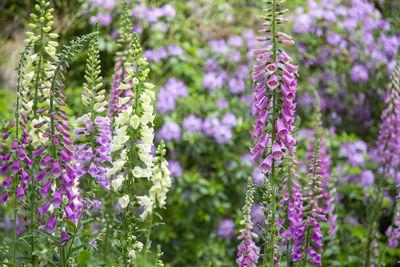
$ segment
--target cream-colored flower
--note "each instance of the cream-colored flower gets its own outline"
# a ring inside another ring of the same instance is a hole
[[[118,201],[120,205],[122,208],[126,208],[128,206],[129,202],[129,197],[130,196],[126,195],[120,198],[119,199]]]
[[[140,121],[139,117],[135,114],[136,115],[131,116],[130,121],[130,125],[133,129],[137,129],[140,123]]]

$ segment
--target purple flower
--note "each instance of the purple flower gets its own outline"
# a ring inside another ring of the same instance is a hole
[[[183,128],[187,131],[192,132],[196,132],[201,130],[202,124],[202,120],[196,116],[192,114],[190,114],[190,115],[183,119]]]
[[[216,142],[220,144],[224,144],[228,143],[231,139],[232,137],[232,133],[231,128],[224,125],[218,125],[214,130],[213,138],[214,137],[216,141]]]
[[[212,92],[216,90],[218,88],[222,88],[223,84],[223,80],[222,76],[214,72],[208,72],[210,73],[206,73],[203,77],[202,83],[204,88],[205,88]]]
[[[156,135],[156,138],[166,140],[164,141],[178,140],[180,139],[181,133],[180,126],[175,122],[165,122],[163,126],[158,131]]]
[[[360,64],[355,64],[351,70],[350,72],[351,80],[354,82],[364,82],[368,81],[369,77],[367,69],[362,65]]]
[[[19,185],[16,191],[16,196],[18,200],[22,200],[25,196],[24,191],[24,189],[20,186]]]
[[[255,169],[252,174],[252,177],[254,185],[261,186],[265,185],[264,184],[264,175],[259,169]]]
[[[40,212],[41,217],[43,217],[43,216],[47,211],[50,205],[50,201],[49,201],[45,203],[42,207],[38,208],[39,214]]]
[[[234,47],[241,48],[243,45],[243,41],[241,37],[236,35],[232,35],[234,36],[230,36],[228,40],[228,45]]]
[[[56,218],[54,214],[49,220],[47,224],[45,226],[45,230],[50,233],[52,233],[54,230],[56,222]]]
[[[181,177],[183,174],[183,169],[178,161],[169,160],[168,163],[168,168],[171,174],[171,178],[177,177]]]
[[[234,78],[232,79],[230,79],[228,83],[229,87],[229,91],[233,94],[238,94],[244,92],[246,88],[245,82],[243,80]]]
[[[66,232],[64,231],[62,231],[61,238],[61,242],[62,246],[64,246],[66,242],[67,242],[69,238]]]
[[[228,113],[224,114],[224,115],[221,120],[222,124],[229,127],[235,127],[237,123],[237,121],[236,116],[232,113]]]
[[[216,128],[221,124],[217,118],[205,118],[202,125],[202,130],[206,135],[213,136]]]
[[[234,221],[231,219],[225,219],[221,221],[217,228],[217,234],[221,237],[226,239],[230,239],[234,237],[234,233],[235,225]]]

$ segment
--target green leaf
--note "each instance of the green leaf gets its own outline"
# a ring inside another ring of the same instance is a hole
[[[78,265],[80,266],[84,264],[86,264],[87,259],[89,259],[92,255],[92,253],[88,251],[84,250],[80,252],[78,259]]]

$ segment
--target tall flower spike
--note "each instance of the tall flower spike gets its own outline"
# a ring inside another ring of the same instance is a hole
[[[27,184],[31,178],[29,174],[32,166],[32,161],[25,152],[25,148],[29,147],[28,134],[26,130],[26,125],[28,122],[26,119],[25,111],[22,106],[24,100],[21,96],[21,91],[23,87],[23,82],[26,77],[24,66],[26,63],[29,52],[32,47],[32,42],[29,42],[25,47],[21,54],[17,70],[17,97],[15,105],[15,114],[14,119],[8,126],[7,136],[10,136],[14,138],[13,142],[11,143],[10,152],[1,157],[2,173],[4,173],[11,165],[12,174],[1,184],[6,191],[1,199],[1,207],[8,198],[9,193],[14,192],[13,223],[13,258],[12,262],[16,267],[17,241],[17,237],[18,201],[22,201],[25,197],[25,193],[24,189],[27,188]]]
[[[262,18],[264,22],[264,28],[260,31],[266,35],[257,37],[260,47],[252,52],[257,56],[257,63],[253,68],[253,96],[254,100],[253,109],[253,116],[255,117],[254,130],[251,134],[255,144],[250,150],[252,154],[251,161],[254,166],[260,160],[259,167],[260,171],[266,174],[266,186],[268,190],[264,190],[264,200],[266,201],[265,206],[270,208],[266,215],[269,222],[265,244],[265,253],[271,267],[277,264],[276,238],[278,234],[277,211],[277,192],[281,190],[282,181],[278,177],[281,162],[286,162],[282,155],[292,155],[295,149],[295,139],[291,136],[294,126],[296,105],[294,101],[297,88],[297,66],[290,64],[292,60],[280,46],[285,45],[293,46],[294,42],[290,36],[278,31],[278,26],[288,21],[282,16],[289,11],[280,9],[285,1],[266,1],[269,7],[265,9]]]
[[[48,204],[53,207],[58,206],[54,213],[73,222],[77,223],[80,218],[83,205],[82,199],[79,195],[79,190],[74,182],[75,174],[73,169],[70,164],[72,159],[72,151],[70,147],[73,143],[70,139],[70,128],[68,125],[69,118],[65,115],[65,98],[62,91],[65,86],[62,81],[67,68],[68,64],[85,43],[98,33],[93,33],[77,38],[64,47],[61,53],[57,54],[57,60],[54,64],[55,68],[54,74],[51,78],[51,84],[48,96],[43,107],[43,119],[40,123],[47,126],[48,129],[46,149],[42,151],[40,156],[41,166],[44,172],[42,179],[49,181],[56,186],[46,188],[47,183],[41,186],[42,199],[39,201],[43,207],[47,207],[45,203],[55,202],[55,204]],[[48,215],[48,209],[39,208],[44,223],[47,223],[44,229],[52,233],[57,225],[61,239],[66,242],[66,236],[62,234],[62,230],[65,219],[59,218],[55,216]],[[60,192],[65,200],[59,206],[57,199],[60,199]],[[42,173],[42,170],[37,171]]]
[[[117,46],[119,50],[117,51],[115,61],[113,80],[111,87],[110,94],[109,107],[107,113],[108,118],[112,118],[117,112],[127,108],[133,102],[127,102],[121,105],[119,104],[120,97],[124,97],[131,96],[133,93],[129,90],[119,90],[120,85],[122,81],[127,75],[124,64],[129,57],[130,57],[129,53],[130,45],[132,41],[132,24],[130,10],[126,1],[123,4],[123,11],[121,15],[121,24],[119,33],[120,37],[117,42]]]
[[[320,156],[321,156],[320,149],[321,139],[317,138],[313,150],[314,152],[311,161],[308,165],[308,181],[305,195],[303,199],[304,203],[304,223],[306,227],[304,239],[304,264],[307,260],[308,255],[309,256],[313,265],[321,266],[322,236],[320,226],[320,222],[326,220],[324,210],[321,206],[321,201],[323,188],[321,186],[323,178],[321,177],[320,170],[321,161]]]
[[[105,98],[105,90],[101,88],[102,84],[101,69],[99,55],[99,35],[91,40],[85,73],[85,77],[86,81],[82,95],[82,103],[89,108],[89,112],[76,120],[77,127],[74,128],[74,140],[76,145],[74,147],[74,170],[77,178],[81,180],[81,186],[84,192],[90,189],[92,180],[96,180],[98,184],[107,189],[111,188],[107,174],[108,165],[111,160],[110,152],[111,136],[111,122],[109,118],[102,116],[107,105],[107,101]],[[70,156],[69,150],[66,154]],[[82,143],[81,138],[86,142]],[[91,176],[85,178],[85,175]]]
[[[399,128],[400,119],[400,60],[397,60],[394,70],[391,77],[391,82],[386,103],[386,108],[383,112],[381,117],[382,121],[377,144],[377,153],[380,163],[383,164],[383,174],[393,178],[396,171],[398,171],[399,162],[400,142],[397,137],[400,135],[400,126]],[[387,230],[387,234],[389,237],[389,246],[393,248],[398,246],[400,238],[400,194],[396,196],[396,208],[394,212],[394,218],[392,224]],[[384,182],[378,181],[381,185]],[[396,187],[400,187],[399,183]]]
[[[236,262],[238,263],[239,267],[255,267],[257,262],[259,258],[259,253],[260,249],[255,243],[253,239],[258,236],[252,232],[253,225],[250,214],[253,203],[254,188],[251,177],[249,177],[247,186],[246,199],[243,209],[244,218],[240,223],[244,228],[240,230],[240,234],[237,238],[241,241],[238,247],[238,250]]]
[[[365,266],[369,266],[374,260],[374,253],[375,237],[378,233],[378,221],[381,210],[384,194],[383,188],[386,182],[384,178],[389,178],[394,179],[395,174],[398,170],[400,161],[399,157],[400,149],[400,142],[398,138],[400,131],[399,123],[400,121],[400,60],[397,59],[395,67],[391,76],[389,88],[386,100],[385,101],[386,107],[383,111],[381,117],[382,121],[380,127],[379,134],[376,146],[377,147],[376,152],[377,158],[381,166],[378,170],[382,177],[377,182],[376,202],[374,202],[374,206],[370,214],[367,242],[367,252],[365,256]],[[390,238],[391,243],[394,244],[393,238]],[[394,228],[392,233],[396,233]],[[396,217],[398,216],[395,210]]]
[[[382,121],[380,128],[377,144],[377,153],[379,160],[382,165],[383,169],[390,177],[394,177],[400,162],[399,154],[400,156],[400,139],[395,137],[400,136],[400,129],[399,125],[400,121],[400,60],[397,60],[394,70],[391,77],[389,89],[386,100],[385,101],[386,107],[382,113],[381,117]]]
[[[144,207],[144,211],[141,215],[141,218],[144,219],[152,212],[153,206],[155,206],[156,202],[158,203],[159,207],[163,207],[166,202],[166,195],[169,190],[171,183],[170,172],[168,168],[168,164],[164,156],[166,151],[164,142],[162,140],[157,148],[156,155],[157,155],[154,159],[154,164],[152,180],[152,186],[149,190],[149,196],[138,196],[139,201]]]

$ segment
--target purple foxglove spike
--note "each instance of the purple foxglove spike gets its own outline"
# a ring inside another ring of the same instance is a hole
[[[55,208],[59,208],[57,207],[61,206],[62,202],[62,195],[60,191],[58,190],[56,190],[53,197],[52,203]]]
[[[16,191],[16,198],[21,201],[25,196],[24,190],[23,188],[19,186]]]
[[[88,173],[93,177],[95,177],[99,171],[95,164],[92,162],[89,168]]]
[[[11,169],[14,173],[18,173],[20,169],[20,165],[19,160],[15,160],[12,165],[11,168]]]
[[[22,169],[21,173],[22,179],[22,181],[27,182],[30,180],[30,177],[27,172],[23,169]]]
[[[275,89],[279,84],[278,76],[274,75],[272,75],[268,80],[267,84],[269,88],[271,91],[275,90]]]
[[[2,206],[6,200],[7,201],[9,194],[8,196],[8,192],[7,192],[4,194],[3,195],[0,199],[1,203]]]
[[[73,141],[72,141],[69,139],[63,136],[62,138],[65,144],[68,145],[73,145]]]
[[[52,139],[52,144],[56,146],[60,144],[60,139],[57,137],[53,136]]]
[[[272,157],[276,160],[280,160],[282,158],[283,154],[282,149],[281,151],[281,146],[277,143],[275,142],[272,146]]]
[[[10,133],[11,132],[6,132],[3,136],[2,138],[5,140],[9,137]]]
[[[33,157],[35,158],[40,156],[45,149],[45,147],[42,147],[38,149],[33,151],[32,154]]]
[[[47,131],[43,133],[43,137],[46,138],[48,138],[50,135],[50,131]]]
[[[26,156],[25,149],[21,146],[18,151],[18,156],[20,160],[23,160],[25,157]]]
[[[52,183],[53,182],[49,181],[39,190],[39,193],[42,197],[43,199],[46,198],[51,188]]]
[[[11,151],[14,152],[16,152],[18,149],[19,145],[17,140],[14,140],[12,143],[11,147]]]
[[[23,129],[23,135],[24,137],[28,137],[29,135],[29,133],[25,130],[27,129]]]
[[[61,168],[60,167],[58,162],[56,161],[54,161],[52,165],[52,169],[51,171],[52,175],[56,178],[59,178],[62,172]]]
[[[2,186],[6,189],[8,189],[10,186],[12,182],[12,177],[10,176],[2,182]]]
[[[9,164],[7,163],[0,168],[0,173],[3,174],[8,170],[9,166]]]
[[[54,230],[56,223],[56,217],[54,214],[49,220],[45,227],[45,229],[48,233],[52,233]]]
[[[263,152],[264,151],[258,150],[255,154],[250,157],[250,161],[252,164],[253,167],[258,160]]]
[[[36,111],[38,112],[36,113],[41,114],[43,113],[47,110],[44,108],[42,108]]]
[[[67,217],[69,220],[73,219],[74,215],[74,213],[70,206],[66,205],[64,211],[65,209],[65,213]]]
[[[62,127],[67,131],[71,131],[71,127],[67,124],[66,123],[62,123]]]
[[[47,156],[43,157],[39,163],[39,165],[42,170],[47,168],[49,165],[50,159],[50,155],[45,155]]]
[[[50,202],[49,201],[45,203],[42,207],[38,208],[39,214],[40,212],[41,217],[43,217],[43,216],[47,211],[50,205]]]
[[[35,177],[36,182],[40,182],[45,176],[46,175],[46,171],[45,170],[41,172],[37,175]]]
[[[61,238],[61,242],[62,246],[64,246],[68,240],[69,238],[66,232],[64,231],[62,231]]]
[[[59,120],[59,118],[56,114],[52,114],[52,118],[55,120]]]
[[[16,123],[14,122],[16,121],[11,121],[9,125],[10,128],[14,127]]]

